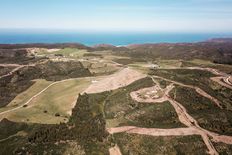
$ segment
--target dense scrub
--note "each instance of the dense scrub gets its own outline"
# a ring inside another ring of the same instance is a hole
[[[177,85],[175,89],[171,91],[170,96],[180,103],[187,109],[188,113],[196,119],[201,127],[211,131],[216,132],[221,134],[232,135],[232,112],[228,110],[222,109],[221,109],[213,102],[207,98],[204,97],[197,93],[194,89],[182,87]]]
[[[123,155],[132,155],[130,154],[137,155],[144,155],[165,154],[192,154],[196,155],[203,154],[207,154],[207,149],[205,145],[200,136],[183,136],[171,137],[173,136],[167,137],[156,137],[141,135],[131,134],[122,133],[118,134],[115,134],[114,137],[115,141],[118,145],[120,148]]]
[[[77,102],[70,120],[67,124],[63,123],[55,125],[35,125],[28,130],[28,125],[24,124],[14,123],[13,122],[5,123],[6,121],[0,123],[0,130],[8,129],[14,126],[13,131],[6,131],[2,134],[6,135],[16,134],[15,133],[21,130],[25,130],[28,134],[28,136],[22,137],[18,137],[18,139],[12,138],[8,140],[4,141],[4,143],[0,143],[1,147],[11,143],[11,145],[7,146],[8,150],[1,150],[3,154],[6,153],[10,153],[9,151],[20,153],[25,153],[25,152],[34,154],[39,152],[43,153],[48,152],[55,154],[63,154],[66,149],[73,143],[75,143],[75,146],[79,146],[74,154],[80,154],[80,152],[87,154],[108,154],[109,143],[106,138],[108,137],[105,127],[105,120],[103,116],[103,104],[102,100],[106,97],[104,94],[95,94],[89,95],[85,94],[79,96]]]
[[[116,55],[122,55],[134,58],[145,58],[148,60],[154,60],[158,58],[165,59],[180,59],[184,60],[201,59],[219,62],[222,63],[230,64],[232,61],[232,46],[231,42],[224,41],[222,42],[213,42],[191,43],[181,43],[173,44],[169,43],[163,44],[150,44],[132,45],[128,46],[128,50],[124,50],[120,52],[116,51],[115,52]]]
[[[232,145],[227,144],[223,143],[214,143],[212,144],[216,147],[215,148],[219,154],[224,155],[230,155],[232,151]]]
[[[110,92],[105,101],[104,102],[104,108],[105,116],[107,120],[108,126],[112,127],[117,126],[126,126],[131,125],[140,127],[157,128],[166,128],[185,127],[179,121],[176,113],[174,109],[169,102],[159,103],[139,103],[131,98],[130,93],[139,89],[147,87],[150,87],[154,85],[154,83],[151,78],[144,78],[133,83],[126,87]]]
[[[34,82],[30,80],[39,79],[45,79],[51,81],[55,81],[62,80],[70,78],[75,78],[80,77],[91,76],[91,74],[89,70],[83,67],[83,65],[79,62],[55,62],[49,61],[44,64],[39,64],[35,66],[24,67],[15,72],[11,75],[0,79],[0,107],[4,107],[5,106],[14,98],[20,93],[24,91],[30,87]]]
[[[154,75],[162,77],[188,85],[196,86],[200,88],[206,92],[220,101],[223,108],[228,110],[232,110],[232,91],[228,88],[222,86],[217,83],[210,80],[210,77],[212,77],[216,76],[209,72],[201,70],[178,69],[169,70],[162,69],[160,70],[153,70],[149,73],[152,75]]]

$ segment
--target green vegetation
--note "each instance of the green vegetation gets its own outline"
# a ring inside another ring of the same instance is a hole
[[[39,64],[35,66],[24,67],[19,70],[11,75],[0,79],[0,92],[1,90],[0,97],[1,101],[0,103],[0,107],[3,107],[10,103],[16,96],[26,90],[36,82],[31,80],[40,79],[45,79],[51,81],[57,81],[72,78],[91,76],[92,75],[88,69],[84,68],[84,66],[79,62],[78,61],[60,62],[47,61],[46,63]]]
[[[105,128],[105,121],[103,117],[103,101],[106,97],[107,94],[103,93],[104,94],[94,94],[90,95],[84,94],[79,96],[71,118],[69,122],[64,124],[64,123],[53,125],[45,125],[39,124],[28,130],[28,136],[20,137],[16,139],[13,137],[4,141],[1,146],[6,146],[7,150],[2,148],[1,152],[2,154],[11,153],[20,153],[18,154],[31,153],[31,154],[38,153],[43,154],[47,152],[53,154],[62,154],[68,150],[71,151],[70,148],[74,142],[76,145],[76,152],[73,148],[74,154],[84,154],[90,155],[94,154],[99,155],[107,155],[108,153],[109,143],[106,139],[108,135]],[[6,130],[6,132],[10,134],[15,134],[19,130],[26,128],[27,127],[22,127],[17,123],[8,123],[2,127],[2,129],[0,125],[0,130]],[[12,127],[11,124],[19,126],[11,131],[5,129]],[[3,134],[7,135],[4,131]]]
[[[138,108],[135,109],[126,114],[125,115],[126,122],[123,122],[119,125],[124,126],[133,126],[149,128],[172,128],[185,127],[179,120],[174,108],[171,105],[167,100],[166,102],[160,103],[147,104],[143,105],[138,105]]]
[[[180,67],[182,63],[182,61],[180,60],[168,60],[158,59],[153,62],[156,64],[161,68],[165,68]]]
[[[111,119],[115,118],[115,116],[123,113],[127,113],[128,111],[132,110],[138,106],[138,104],[136,101],[132,100],[130,96],[130,92],[138,90],[145,87],[150,87],[154,85],[154,84],[151,78],[143,78],[145,79],[138,80],[126,87],[122,88],[112,91],[105,101],[105,115],[107,119]]]
[[[179,122],[178,117],[174,109],[169,102],[147,104],[149,103],[139,103],[135,101],[130,97],[130,92],[138,90],[142,88],[154,86],[154,82],[149,78],[144,78],[133,83],[126,87],[111,91],[107,97],[104,102],[105,108],[104,107],[105,116],[107,120],[107,127],[123,126],[132,125],[140,127],[146,127],[153,128],[157,127],[164,128],[170,128],[181,127],[185,126]]]
[[[159,84],[162,89],[165,89],[169,84],[170,86],[171,82],[164,80],[163,80],[159,78],[154,78]]]
[[[0,76],[5,75],[14,69],[16,67],[4,67],[0,66]]]
[[[183,136],[185,137],[179,136],[175,137],[169,136],[171,137],[156,137],[141,135],[131,134],[122,133],[118,134],[114,134],[114,139],[115,141],[118,145],[123,155],[144,155],[165,154],[192,154],[196,155],[203,154],[207,154],[207,149],[205,145],[200,136]]]
[[[206,60],[202,60],[196,59],[197,60],[187,61],[182,61],[182,63],[181,67],[208,67],[213,68],[225,73],[231,74],[232,72],[232,67],[231,65],[221,64],[215,64],[211,62]]]
[[[16,96],[6,107],[0,109],[0,111],[3,111],[10,108],[14,108],[13,107],[21,105],[25,103],[32,97],[37,94],[51,84],[53,82],[51,82],[44,80],[34,80],[35,82],[30,88]]]
[[[216,132],[221,134],[232,135],[232,127],[231,129],[232,123],[232,112],[228,110],[223,110],[216,106],[216,104],[207,98],[204,97],[197,93],[194,89],[182,87],[180,86],[175,86],[177,87],[173,90],[172,90],[170,94],[172,98],[173,98],[180,103],[187,109],[188,113],[196,119],[201,127],[211,131]]]
[[[230,155],[232,151],[232,145],[221,143],[213,143],[213,144],[215,147],[217,151],[220,155]]]
[[[175,69],[171,70],[172,69],[164,70],[166,69],[162,69],[160,70],[153,70],[149,73],[152,75],[160,76],[174,81],[180,82],[184,84],[189,85],[196,86],[200,88],[206,92],[210,95],[216,98],[221,102],[221,106],[223,106],[223,108],[228,110],[232,110],[232,91],[229,89],[220,85],[217,83],[210,80],[210,77],[214,77],[215,76],[211,73],[207,71],[199,70],[179,69]]]
[[[24,121],[36,123],[51,124],[56,124],[62,122],[67,122],[70,115],[72,109],[77,98],[78,94],[85,90],[90,83],[90,79],[74,79],[70,80],[56,84],[50,87],[44,92],[42,93],[33,100],[27,108],[22,108],[8,114],[4,116],[13,121],[18,121],[16,122]],[[25,92],[24,92],[15,98],[17,99],[13,100],[13,104],[17,101],[22,104],[28,101],[32,96],[36,94],[44,88],[44,84],[46,86],[50,83],[43,80],[37,80],[39,81],[35,84]],[[57,114],[58,112],[59,116]]]

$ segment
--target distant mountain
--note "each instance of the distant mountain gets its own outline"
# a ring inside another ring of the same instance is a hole
[[[169,43],[147,44],[140,44],[128,45],[127,48],[131,50],[124,52],[124,54],[129,56],[138,58],[138,57],[142,58],[146,57],[152,59],[160,58],[163,59],[181,59],[185,60],[196,59],[203,59],[212,61],[216,63],[221,63],[232,64],[232,38],[219,38],[215,39],[212,39],[207,41],[196,43]]]
[[[32,44],[0,44],[0,49],[12,49],[27,48],[46,48],[50,49],[55,48],[71,48],[86,49],[91,49],[91,48],[82,44],[76,43],[65,43],[49,44],[36,43]]]

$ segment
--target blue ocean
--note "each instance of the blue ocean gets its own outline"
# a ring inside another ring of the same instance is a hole
[[[38,32],[28,31],[30,32],[24,31],[6,31],[0,30],[0,44],[9,44],[40,43],[79,43],[91,46],[98,44],[111,44],[116,46],[132,44],[155,43],[174,43],[199,42],[214,38],[227,38],[232,37],[232,33],[211,34],[195,33],[188,34],[186,33],[124,33],[126,32],[120,33],[121,32],[115,33],[107,33],[103,32],[93,33],[88,32],[84,33],[76,32],[54,32],[44,31]]]

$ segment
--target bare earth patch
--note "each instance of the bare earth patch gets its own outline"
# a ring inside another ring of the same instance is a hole
[[[169,129],[151,128],[143,128],[132,126],[124,126],[122,127],[111,128],[107,129],[110,134],[125,132],[127,133],[131,133],[144,135],[157,136],[179,136],[196,135],[200,135],[200,131],[192,127],[186,128],[179,128]]]
[[[130,95],[132,98],[133,99],[139,102],[147,102],[149,103],[154,102],[158,99],[161,98],[162,93],[163,95],[163,90],[157,85],[152,87],[146,88],[144,88],[137,91],[131,92]]]
[[[120,88],[120,87],[124,87],[142,78],[145,78],[146,76],[146,75],[134,70],[129,68],[125,68],[120,71],[113,74],[91,84],[85,91],[85,93],[90,93],[88,94],[94,93],[98,93],[106,91],[114,90]]]
[[[212,77],[211,80],[215,82],[216,82],[222,86],[226,87],[230,89],[232,89],[232,86],[229,80],[232,78],[228,77]]]
[[[122,154],[118,146],[117,145],[109,149],[109,151],[110,155],[122,155]]]

